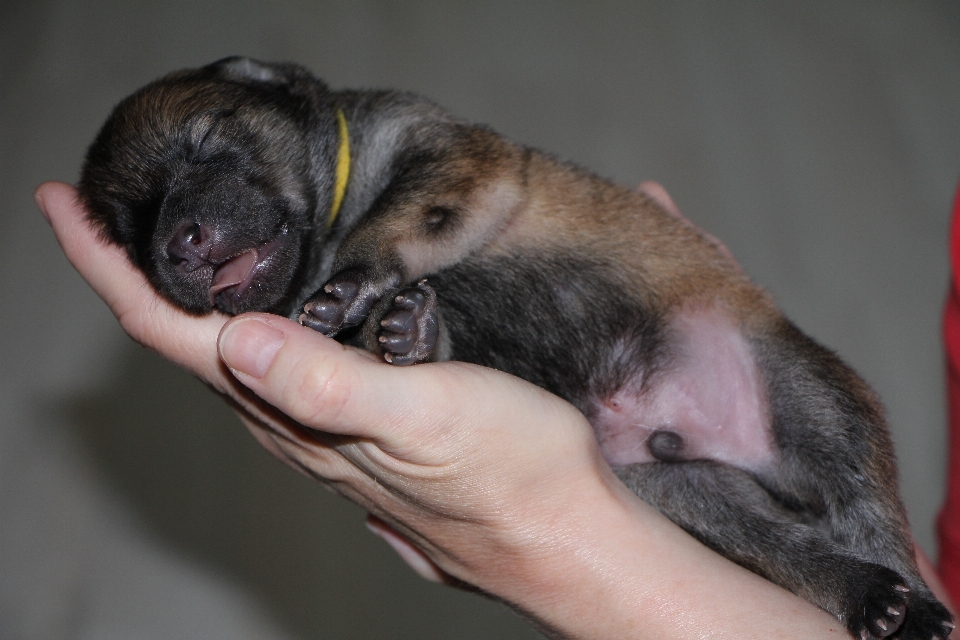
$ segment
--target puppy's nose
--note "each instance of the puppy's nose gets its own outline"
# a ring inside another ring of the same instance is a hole
[[[191,272],[202,266],[209,264],[209,255],[212,243],[210,230],[205,226],[195,222],[186,222],[177,229],[167,246],[167,252],[170,262],[180,267],[187,272]]]

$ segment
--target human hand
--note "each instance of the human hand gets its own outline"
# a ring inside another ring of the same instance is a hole
[[[265,314],[252,314],[231,320],[219,313],[196,318],[162,300],[119,248],[103,242],[88,224],[71,186],[49,182],[38,189],[37,197],[69,259],[111,309],[126,332],[138,342],[179,364],[228,398],[258,441],[279,459],[353,499],[378,517],[371,524],[425,577],[444,581],[448,574],[483,589],[491,589],[485,574],[498,574],[498,582],[521,565],[525,553],[542,559],[557,553],[567,532],[558,523],[570,504],[597,502],[587,494],[618,484],[602,460],[587,422],[572,406],[530,384],[498,372],[460,363],[425,365],[403,370],[384,364],[288,320]]]
[[[249,314],[230,320],[223,315],[191,316],[161,300],[120,249],[103,242],[89,226],[71,186],[47,182],[36,195],[69,259],[110,307],[129,335],[194,373],[231,402],[259,442],[278,458],[363,505],[378,518],[372,524],[425,575],[434,579],[453,578],[498,596],[563,637],[815,637],[832,633],[845,637],[836,622],[801,600],[710,552],[627,491],[615,478],[601,457],[586,420],[572,406],[521,380],[487,369],[454,362],[395,369],[290,321],[265,314]]]

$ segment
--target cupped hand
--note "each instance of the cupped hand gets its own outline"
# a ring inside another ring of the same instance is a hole
[[[104,241],[88,223],[74,188],[62,183],[44,183],[35,195],[69,260],[109,306],[131,338],[184,367],[227,398],[261,444],[278,458],[369,509],[371,528],[389,542],[425,577],[474,586],[506,601],[558,636],[591,638],[844,637],[835,621],[805,602],[707,550],[626,490],[602,459],[587,421],[571,405],[522,380],[489,369],[453,362],[395,368],[283,318],[264,314],[190,316],[159,297],[121,249]]]
[[[160,297],[120,248],[103,240],[87,221],[74,189],[63,183],[44,183],[35,195],[69,260],[110,308],[131,338],[184,367],[227,398],[261,444],[278,458],[367,508],[373,516],[371,528],[386,539],[424,576],[439,581],[452,579],[504,594],[503,581],[532,557],[543,566],[551,556],[559,556],[570,536],[562,515],[572,504],[589,503],[618,485],[601,457],[587,421],[571,405],[520,379],[488,369],[452,362],[398,369],[283,318],[267,314],[248,314],[232,319],[217,313],[202,317],[189,315]]]
[[[220,335],[220,355],[238,380],[270,405],[282,408],[287,420],[272,419],[251,425],[286,462],[351,498],[410,539],[440,568],[467,582],[485,587],[485,573],[508,574],[531,552],[542,558],[558,547],[565,528],[556,524],[571,505],[590,499],[589,493],[613,484],[586,420],[572,406],[528,383],[495,371],[462,363],[425,364],[410,369],[388,366],[290,321],[265,314],[247,314],[227,323]]]

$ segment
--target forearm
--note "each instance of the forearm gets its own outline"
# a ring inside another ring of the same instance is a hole
[[[719,638],[847,638],[847,633],[833,617],[809,603],[712,552],[627,491],[611,474],[608,482],[586,490],[587,495],[578,496],[565,524],[543,538],[541,550],[529,552],[527,560],[513,564],[507,581],[502,574],[491,579],[499,583],[500,595],[537,621],[551,637],[593,639],[613,638],[690,639]]]

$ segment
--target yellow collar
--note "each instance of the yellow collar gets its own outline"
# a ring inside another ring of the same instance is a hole
[[[336,113],[339,135],[339,145],[335,173],[334,195],[328,221],[328,228],[332,227],[338,215],[348,183],[351,163],[349,134],[346,119],[341,109],[338,109]]]

